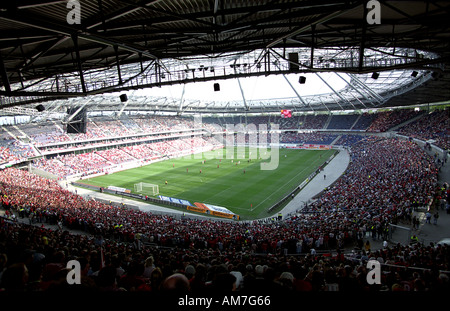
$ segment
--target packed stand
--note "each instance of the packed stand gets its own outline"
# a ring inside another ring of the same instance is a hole
[[[25,124],[20,126],[22,131],[31,139],[32,143],[36,146],[40,146],[57,143],[70,141],[72,139],[62,130],[62,124],[58,125],[54,124],[53,125],[49,124],[43,125],[28,124],[30,125]]]
[[[304,118],[300,117],[299,125],[299,129],[323,129],[329,117],[329,115],[314,115],[316,116],[309,115],[305,115]]]
[[[104,172],[104,169],[112,164],[111,162],[93,152],[78,154],[71,154],[59,155],[55,158],[78,174],[82,174],[83,176],[91,174]]]
[[[359,115],[353,114],[349,114],[351,115],[332,115],[328,125],[326,129],[343,129],[350,130],[355,123]]]
[[[354,145],[356,143],[364,139],[365,139],[366,136],[360,135],[341,135],[339,139],[336,141],[334,145],[342,146],[346,147],[350,147]]]
[[[349,293],[410,291],[411,292],[435,292],[446,293],[449,289],[448,275],[439,271],[448,269],[449,255],[450,249],[448,245],[424,246],[417,244],[413,246],[398,245],[373,252],[360,251],[350,258],[341,254],[337,256],[310,255],[304,256],[282,256],[275,254],[268,256],[259,256],[246,251],[219,251],[219,246],[215,249],[169,249],[133,246],[138,243],[125,245],[112,240],[106,240],[99,236],[72,235],[66,231],[53,231],[33,226],[22,226],[12,223],[2,222],[1,239],[2,272],[0,280],[0,288],[6,292],[47,292],[52,293],[75,290],[88,293],[146,292],[158,294],[176,291],[180,294],[190,294],[205,295],[230,293],[234,291],[244,294],[286,294],[301,292],[313,292],[336,291]],[[366,280],[368,273],[366,263],[369,258],[383,263],[381,285],[369,285]],[[82,268],[81,285],[68,285],[66,263],[72,259],[80,261]]]
[[[35,153],[32,147],[28,144],[23,143],[19,141],[11,139],[5,139],[0,141],[0,163],[15,162],[19,162],[27,159],[27,158],[35,156]]]
[[[284,143],[299,144],[314,144],[329,145],[339,136],[335,134],[323,133],[319,132],[311,133],[302,133],[284,132],[280,134],[280,142]]]
[[[375,113],[363,113],[351,129],[354,130],[366,130],[372,123],[377,117],[377,114]]]
[[[120,121],[127,130],[128,132],[133,133],[138,133],[142,132],[142,130],[139,126],[134,120],[133,118],[121,118]]]
[[[95,153],[109,162],[116,164],[120,164],[128,162],[135,160],[135,158],[118,148],[111,148],[113,149],[101,150],[95,152]]]
[[[32,166],[41,170],[42,170],[59,177],[66,177],[72,175],[76,173],[73,169],[68,166],[64,164],[59,160],[55,158],[43,159],[45,158],[40,158],[32,161]]]
[[[416,145],[408,141],[371,137],[354,144],[351,153],[351,162],[345,174],[315,202],[302,211],[283,221],[226,222],[209,220],[181,219],[112,206],[92,200],[87,201],[75,194],[63,189],[55,182],[12,168],[0,172],[0,188],[2,208],[30,222],[61,224],[61,228],[86,231],[90,235],[75,235],[63,230],[52,231],[36,226],[25,226],[1,220],[0,227],[4,269],[0,281],[0,287],[7,291],[48,291],[67,288],[65,264],[69,259],[77,259],[89,265],[81,285],[97,291],[167,291],[170,278],[179,277],[186,281],[185,291],[199,293],[230,290],[263,292],[268,291],[381,291],[411,290],[449,291],[448,275],[439,273],[439,269],[449,271],[450,250],[448,246],[398,245],[375,251],[364,248],[364,239],[386,239],[386,224],[397,221],[408,214],[414,204],[426,205],[432,198],[442,194],[437,189],[437,172],[432,158]],[[384,270],[382,285],[369,286],[366,280],[367,271],[365,264],[369,258],[388,264],[407,266],[402,272],[388,266]],[[344,247],[356,247],[357,251],[351,256],[344,256]],[[327,254],[319,255],[316,251],[337,250],[336,255]],[[27,267],[29,279],[18,277]],[[295,257],[288,254],[304,254]]]
[[[196,137],[192,138],[180,138],[172,140],[167,140],[149,143],[141,143],[131,146],[113,148],[104,150],[92,151],[81,154],[66,154],[53,157],[42,158],[38,160],[34,160],[32,166],[38,168],[60,177],[65,177],[76,174],[81,174],[84,176],[91,174],[104,172],[107,167],[137,160],[155,160],[167,156],[176,156],[188,152],[195,152],[201,149],[213,149],[221,144],[211,136],[207,141],[201,137]]]
[[[31,140],[34,145],[40,147],[57,143],[68,142],[74,142],[113,138],[138,134],[159,132],[192,129],[195,127],[195,123],[191,118],[171,117],[159,116],[145,117],[137,116],[130,118],[125,118],[117,120],[106,117],[102,117],[90,119],[86,126],[86,133],[68,134],[64,131],[65,125],[61,124],[45,125],[40,125],[30,124],[20,125],[21,129]],[[10,131],[15,130],[13,127],[9,127]]]
[[[300,122],[298,121],[303,117],[293,116],[290,118],[286,118],[278,117],[277,120],[278,125],[279,123],[279,128],[288,130],[291,129],[298,129],[299,127]]]
[[[427,141],[428,140],[435,140],[434,144],[439,147],[445,150],[450,149],[450,110],[448,109],[435,111],[429,114],[423,115],[422,117],[415,121],[406,125],[399,129],[399,133],[407,136]]]
[[[417,111],[410,109],[399,109],[401,110],[386,111],[382,112],[378,112],[376,119],[372,123],[367,130],[367,132],[385,132],[394,127],[413,118],[418,116],[424,112],[420,111]]]
[[[153,150],[149,148],[147,144],[138,144],[140,145],[136,145],[123,147],[119,148],[124,152],[128,154],[137,159],[141,159],[142,160],[146,159],[153,160],[151,159],[156,159],[158,156]]]

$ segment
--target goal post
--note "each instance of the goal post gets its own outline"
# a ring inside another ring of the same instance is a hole
[[[389,223],[389,231],[388,238],[391,243],[400,243],[405,245],[409,245],[411,241],[412,232],[411,228],[406,227],[397,225],[391,223],[390,225]]]
[[[154,196],[158,195],[159,193],[159,185],[141,182],[138,183],[134,184],[134,191],[138,193],[146,193],[151,194]]]

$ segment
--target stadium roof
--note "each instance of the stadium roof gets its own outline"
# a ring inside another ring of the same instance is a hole
[[[82,101],[93,108],[103,109],[100,104],[116,106],[120,109],[124,104],[116,97],[116,102],[95,99],[90,95],[107,94],[178,84],[255,76],[305,74],[320,76],[327,71],[348,80],[348,85],[340,91],[331,91],[327,98],[308,99],[299,94],[286,100],[298,110],[320,110],[376,107],[417,104],[450,100],[450,82],[448,70],[450,43],[450,3],[446,1],[372,1],[380,4],[380,24],[370,24],[365,18],[375,11],[366,7],[367,1],[263,0],[129,0],[125,1],[97,0],[67,1],[47,0],[37,1],[19,0],[0,3],[0,44],[1,112],[15,107],[32,108],[38,103],[60,107],[66,102]],[[234,103],[175,103],[167,108],[179,112],[183,106],[202,111],[214,108],[218,111],[231,107],[236,111],[248,111],[249,107],[261,111],[277,110],[282,101],[272,105],[268,102],[249,102],[245,100]],[[145,100],[147,109],[154,109],[158,97]],[[137,97],[129,102],[127,109],[144,102]],[[80,23],[69,24],[70,20],[75,21],[79,11]],[[380,73],[379,79],[370,78],[374,72]],[[411,79],[412,72],[416,72],[415,79]]]

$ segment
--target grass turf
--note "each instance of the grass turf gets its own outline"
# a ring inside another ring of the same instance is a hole
[[[261,170],[261,162],[269,162],[271,159],[259,159],[256,149],[242,148],[234,148],[231,154],[225,149],[212,151],[190,156],[167,160],[140,167],[89,179],[89,181],[83,180],[84,183],[103,187],[112,186],[123,187],[134,191],[134,184],[141,182],[157,184],[161,195],[187,200],[192,203],[196,202],[207,203],[225,207],[237,214],[243,219],[251,219],[268,216],[267,210],[306,179],[309,175],[320,167],[335,151],[331,150],[305,150],[279,149],[279,159],[278,166],[273,170]],[[246,154],[238,158],[238,151]],[[142,194],[150,196],[152,194],[143,192]],[[253,155],[249,156],[251,151]],[[247,160],[251,157],[251,161]]]

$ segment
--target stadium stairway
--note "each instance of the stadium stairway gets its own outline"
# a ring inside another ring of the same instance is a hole
[[[7,127],[2,126],[2,131],[3,131],[9,134],[13,139],[17,139],[17,137],[10,131],[9,130]]]
[[[350,130],[354,130],[353,129],[358,122],[362,116],[362,114],[359,114],[357,118],[351,127]]]
[[[331,185],[345,172],[350,160],[350,156],[346,150],[342,150],[324,169],[321,173],[316,175],[285,207],[281,212],[283,219],[291,215],[300,210],[304,207],[306,202],[310,203],[316,195]],[[432,219],[431,224],[426,223],[425,210],[420,208],[418,211],[414,211],[413,216],[419,217],[420,223],[418,229],[412,229],[412,225],[404,222],[397,225],[411,229],[411,234],[417,236],[419,242],[428,245],[432,242],[435,243],[445,238],[450,238],[450,214],[447,214],[446,210],[438,209],[439,217],[435,226]],[[440,169],[438,182],[441,187],[445,182],[450,183],[450,163],[449,161]],[[374,239],[368,234],[365,239],[370,241],[372,250],[383,249],[383,240]],[[394,234],[393,241],[401,240],[404,237],[399,237],[404,233],[398,232]],[[396,243],[388,242],[391,246]],[[434,214],[433,208],[430,212]],[[326,180],[323,176],[326,175]]]
[[[68,138],[70,140],[68,141],[73,141],[72,137],[71,137],[68,135],[67,134],[65,130],[57,123],[54,121],[52,122],[55,126],[60,132],[60,133],[64,133],[64,136]]]
[[[322,129],[327,129],[330,123],[332,118],[332,114],[329,114],[327,119]]]
[[[342,136],[343,135],[338,135],[333,141],[330,145],[333,146],[337,143]]]
[[[404,126],[417,120],[424,116],[425,115],[421,113],[421,114],[410,119],[400,124],[395,126],[388,130],[389,131],[397,131]]]
[[[423,242],[427,245],[430,242],[436,242],[444,238],[450,238],[450,215],[445,208],[443,209],[439,207],[438,208],[429,210],[433,215],[436,211],[440,214],[436,225],[433,224],[433,216],[430,224],[426,222],[425,212],[418,213],[422,220],[421,225],[417,231],[417,235],[419,239],[419,242]],[[445,183],[450,184],[450,162],[448,161],[440,168],[438,176],[438,183],[440,187]],[[433,151],[427,151],[430,155],[434,155]],[[447,205],[447,208],[450,209],[450,205]],[[447,154],[447,160],[449,157]]]
[[[333,184],[346,170],[350,162],[350,156],[348,150],[342,149],[324,168],[321,172],[314,177],[280,212],[284,220],[287,216],[291,215],[300,210],[304,207],[306,203],[311,203],[314,197],[325,189]]]
[[[420,208],[416,211],[413,212],[413,217],[416,216],[420,221],[418,229],[412,229],[412,225],[406,222],[399,223],[399,225],[407,228],[411,228],[411,234],[417,236],[419,244],[420,242],[427,246],[431,243],[436,243],[445,238],[450,238],[450,215],[445,208],[437,207],[439,208],[431,208],[429,212],[433,215],[437,210],[439,217],[436,224],[433,223],[433,216],[431,219],[431,223],[426,223],[426,208]],[[450,184],[450,163],[448,160],[441,168],[438,175],[438,185],[441,186],[445,183]],[[383,241],[379,240],[374,240],[368,237],[373,250],[381,249]],[[393,240],[397,241],[401,239],[395,232]],[[426,151],[431,155],[433,155],[433,151]],[[448,209],[450,209],[450,205],[446,205]],[[391,247],[393,243],[389,243]]]
[[[281,212],[284,218],[300,209],[316,195],[327,187],[334,183],[344,172],[347,167],[350,160],[350,156],[346,150],[341,150],[337,156],[325,167],[323,171],[310,181],[286,206]],[[415,211],[413,215],[417,216],[420,221],[418,229],[411,229],[411,233],[416,235],[420,243],[427,245],[431,242],[436,243],[442,239],[446,238],[450,238],[450,213],[440,207],[435,210],[431,210],[432,215],[436,210],[440,213],[436,224],[435,225],[432,218],[430,223],[426,223],[425,211],[421,210]],[[182,214],[181,211],[170,210],[163,207],[136,201],[115,197],[81,188],[76,188],[61,180],[59,183],[62,187],[85,197],[92,197],[115,201],[118,204],[123,203],[126,205],[136,207],[143,211],[177,213]],[[441,167],[438,178],[438,182],[441,187],[445,183],[450,183],[450,160]],[[371,236],[367,235],[363,242],[369,240],[371,244],[371,250],[374,251],[383,248],[383,240],[373,239]],[[56,231],[58,225],[53,225],[38,223],[34,225],[45,227]],[[29,218],[20,219],[16,211],[16,217],[17,221],[29,224]],[[82,231],[68,230],[72,233],[79,234],[87,234]],[[411,228],[410,224],[403,222],[398,225]],[[4,210],[0,210],[0,216],[4,216]],[[187,211],[185,215],[191,215]],[[394,244],[389,243],[391,247]],[[448,204],[446,208],[450,208]],[[323,177],[326,173],[326,178]],[[196,214],[195,217],[200,217]]]
[[[29,139],[28,135],[20,129],[17,125],[13,125],[14,128],[21,134],[20,137],[27,138]],[[17,137],[19,137],[18,135]]]

